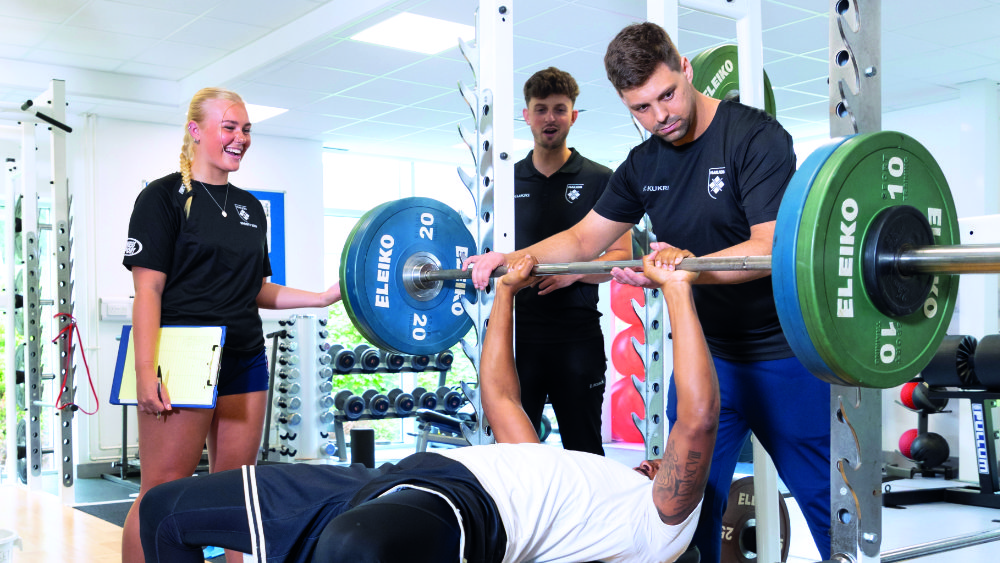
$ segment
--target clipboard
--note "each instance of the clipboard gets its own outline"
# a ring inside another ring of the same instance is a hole
[[[162,374],[162,385],[168,389],[172,407],[214,408],[216,404],[218,376],[226,330],[223,326],[200,327],[178,326],[163,326],[160,331],[156,353],[154,360]],[[131,336],[132,325],[125,325],[122,330],[111,393],[110,403],[118,405],[137,405],[134,345]]]

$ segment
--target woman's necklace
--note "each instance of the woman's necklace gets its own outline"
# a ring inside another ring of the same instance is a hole
[[[202,185],[202,186],[208,194],[213,201],[219,208],[223,218],[227,217],[227,214],[225,210],[225,206],[227,205],[228,201],[229,184],[227,182],[226,196],[223,205],[219,205],[217,201],[205,185],[200,181],[197,182]]]

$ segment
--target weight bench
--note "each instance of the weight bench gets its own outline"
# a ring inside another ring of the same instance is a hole
[[[469,445],[462,432],[462,425],[465,421],[461,418],[428,409],[417,409],[417,421],[416,452],[425,452],[429,442],[447,444],[460,447]]]

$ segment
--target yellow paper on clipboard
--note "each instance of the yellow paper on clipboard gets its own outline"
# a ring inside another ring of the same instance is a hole
[[[225,327],[193,327],[167,326],[161,328],[156,353],[154,360],[162,376],[162,385],[167,389],[172,406],[181,407],[211,408],[215,406],[219,368],[226,331]],[[132,405],[137,404],[134,347],[130,324],[123,327],[110,400],[111,404]]]

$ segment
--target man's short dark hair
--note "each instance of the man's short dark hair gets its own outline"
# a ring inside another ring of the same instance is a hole
[[[604,60],[607,76],[619,95],[623,91],[639,87],[646,83],[660,64],[665,64],[672,70],[681,71],[681,57],[666,31],[658,25],[650,22],[644,22],[629,25],[619,32],[608,46]]]
[[[555,67],[549,67],[533,74],[525,83],[523,89],[525,104],[529,106],[531,98],[543,99],[553,95],[566,95],[574,104],[579,93],[579,88],[576,81],[570,74]]]

